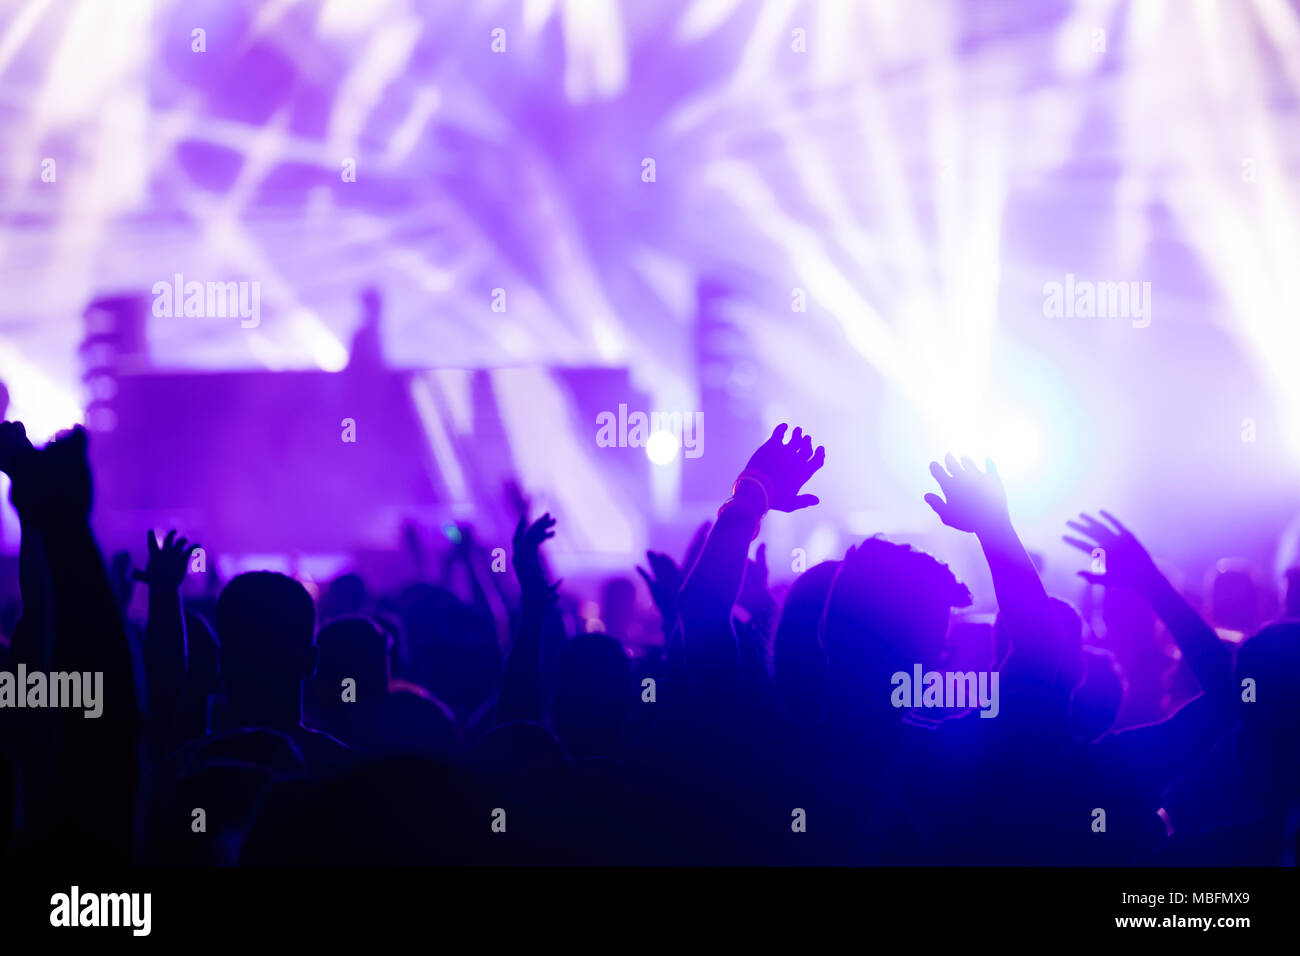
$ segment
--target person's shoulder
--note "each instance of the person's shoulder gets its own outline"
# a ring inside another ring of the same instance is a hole
[[[188,766],[195,755],[208,738],[203,736],[182,743],[168,753],[153,762],[149,767],[147,773],[154,778],[162,778],[179,776]]]
[[[302,725],[293,735],[296,741],[301,745],[320,748],[336,752],[352,750],[349,746],[337,738],[326,732]]]
[[[347,765],[353,757],[355,752],[340,740],[325,732],[301,725],[292,735],[295,742],[301,750],[311,772],[315,773],[337,769]]]

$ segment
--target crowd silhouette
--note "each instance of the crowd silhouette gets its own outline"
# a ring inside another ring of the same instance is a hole
[[[1295,865],[1300,804],[1300,621],[1283,617],[1233,641],[1214,629],[1171,583],[1132,532],[1106,511],[1069,521],[1065,541],[1088,556],[1082,578],[1106,591],[1111,641],[1103,647],[1071,604],[1050,595],[1013,524],[997,468],[950,456],[929,466],[938,488],[925,498],[942,524],[979,542],[997,595],[997,619],[990,626],[961,616],[973,597],[947,566],[925,552],[875,536],[779,585],[769,582],[760,534],[765,523],[819,503],[805,488],[827,459],[806,433],[780,424],[740,469],[732,491],[680,560],[652,551],[640,573],[663,628],[652,653],[629,654],[623,641],[637,614],[632,579],[614,580],[603,591],[604,633],[579,633],[572,600],[547,569],[546,544],[563,515],[530,517],[516,488],[512,576],[485,574],[486,553],[462,527],[436,581],[375,582],[347,573],[318,594],[286,574],[255,570],[182,600],[195,543],[175,533],[148,536],[145,568],[105,563],[91,529],[92,484],[85,431],[77,427],[37,449],[17,421],[0,424],[0,459],[21,524],[20,610],[0,647],[0,671],[103,673],[103,712],[0,704],[0,853],[11,862],[47,858],[102,864],[278,865],[443,864],[1168,864]],[[923,705],[900,690],[900,675],[976,673],[996,697]],[[1190,688],[1170,705],[1142,663],[1158,631],[1175,645]],[[127,612],[132,579],[148,589],[147,618],[135,622]]]

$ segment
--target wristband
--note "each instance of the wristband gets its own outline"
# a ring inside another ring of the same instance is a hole
[[[766,512],[754,513],[745,503],[738,500],[733,496],[725,500],[719,508],[717,513],[718,517],[722,516],[724,512],[730,508],[736,507],[740,507],[750,516],[754,526],[751,536],[751,540],[757,538],[761,527],[761,521],[762,515]]]
[[[758,472],[744,471],[737,478],[733,485],[732,498],[735,497],[742,481],[749,481],[755,484],[763,494],[763,506],[762,510],[764,514],[770,509],[772,492],[767,481]]]

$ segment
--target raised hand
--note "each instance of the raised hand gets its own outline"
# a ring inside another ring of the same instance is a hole
[[[982,472],[970,458],[964,456],[960,463],[950,452],[945,459],[946,468],[937,462],[931,462],[930,469],[943,494],[943,498],[933,493],[925,494],[925,500],[945,525],[960,531],[982,534],[1007,526],[1010,522],[1005,491],[992,459],[986,459],[986,470]]]
[[[1066,543],[1092,556],[1094,570],[1080,571],[1079,575],[1091,583],[1131,589],[1149,603],[1174,639],[1201,687],[1211,720],[1221,731],[1230,728],[1238,719],[1237,685],[1232,677],[1232,655],[1225,643],[1159,570],[1147,551],[1132,533],[1107,511],[1099,512],[1108,525],[1082,512],[1078,521],[1066,522],[1068,527],[1089,539],[1062,536]]]
[[[512,561],[518,581],[525,591],[538,587],[549,588],[539,555],[539,549],[542,542],[554,536],[553,528],[556,522],[548,513],[529,525],[525,516],[521,516],[515,531],[512,544]]]
[[[498,696],[497,718],[502,724],[520,720],[539,721],[543,719],[542,636],[546,619],[550,616],[559,582],[552,586],[547,581],[539,553],[540,545],[554,535],[555,520],[548,513],[529,525],[526,515],[521,514],[513,536],[512,561],[522,594],[521,609],[518,626],[509,650]]]
[[[13,477],[15,470],[20,469],[26,458],[34,449],[27,437],[22,423],[17,421],[0,422],[0,471]]]
[[[1133,534],[1107,511],[1101,509],[1100,514],[1113,528],[1085,513],[1080,513],[1079,520],[1066,522],[1067,526],[1090,540],[1063,535],[1064,542],[1094,557],[1094,566],[1102,570],[1079,571],[1079,575],[1091,583],[1107,586],[1125,587],[1144,593],[1164,579],[1149,554]]]
[[[801,488],[825,462],[825,449],[819,446],[814,452],[812,438],[796,427],[785,443],[786,423],[776,427],[769,438],[755,451],[734,484],[731,498],[723,503],[696,562],[689,568],[679,598],[679,615],[682,628],[682,660],[696,700],[711,700],[711,706],[728,707],[722,702],[741,692],[744,683],[741,657],[733,625],[733,611],[742,591],[750,542],[758,535],[763,516],[769,509],[791,512],[820,503],[815,495],[801,493]]]
[[[945,525],[977,536],[989,567],[1001,620],[1012,645],[1000,672],[1018,678],[1029,678],[1050,685],[1056,684],[1068,646],[1062,640],[1056,614],[1035,567],[1014,528],[1008,510],[1006,494],[994,462],[987,458],[984,472],[967,456],[959,461],[951,453],[945,456],[945,466],[933,461],[929,467],[943,494],[926,493],[925,500]]]
[[[161,545],[152,529],[147,532],[148,561],[144,570],[135,570],[132,576],[152,589],[178,589],[185,577],[190,556],[200,545],[196,543],[189,543],[185,537],[177,538],[175,529],[169,531]]]
[[[763,510],[776,510],[788,513],[818,504],[820,498],[811,494],[800,494],[800,489],[825,462],[825,447],[818,446],[814,453],[812,439],[798,427],[792,431],[789,443],[783,440],[788,426],[784,423],[777,426],[767,441],[756,450],[738,479],[737,490],[746,485],[753,485],[763,490]]]
[[[635,569],[645,582],[664,623],[666,630],[672,626],[677,616],[677,599],[682,583],[682,574],[675,561],[668,555],[658,552],[647,550],[646,555],[650,572],[638,565]]]
[[[92,482],[87,456],[88,437],[84,428],[79,425],[60,434],[42,449],[28,454],[22,445],[26,434],[19,438],[11,430],[6,439],[10,448],[16,450],[10,464],[21,464],[13,478],[12,501],[20,514],[42,520],[65,518],[86,519],[89,515],[92,497]]]

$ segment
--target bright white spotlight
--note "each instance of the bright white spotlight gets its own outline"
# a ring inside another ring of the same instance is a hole
[[[660,430],[651,434],[645,444],[645,451],[650,461],[657,465],[666,465],[672,462],[677,456],[679,449],[679,443],[676,437],[669,431]]]
[[[1023,476],[1033,471],[1040,461],[1040,432],[1036,423],[1024,417],[1005,417],[997,421],[990,436],[990,455],[997,465],[1000,472],[1011,475]]]

